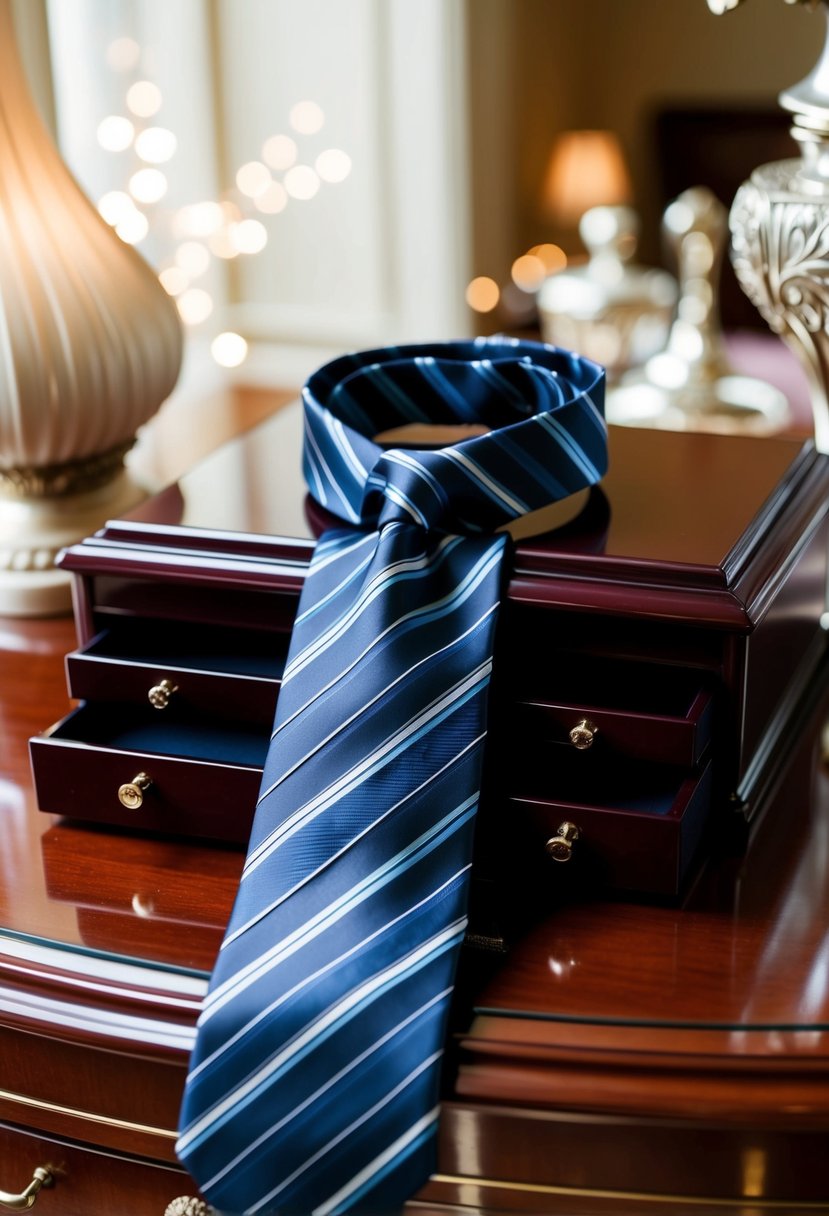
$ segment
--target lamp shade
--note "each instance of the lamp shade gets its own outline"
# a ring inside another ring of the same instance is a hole
[[[584,212],[596,206],[628,203],[631,197],[631,184],[620,142],[611,130],[568,130],[557,137],[551,149],[545,173],[542,194],[542,204],[545,214],[564,228],[575,228]]]

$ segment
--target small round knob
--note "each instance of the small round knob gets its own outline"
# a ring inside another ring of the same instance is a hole
[[[573,746],[579,750],[585,750],[591,747],[598,732],[598,728],[594,722],[588,718],[584,717],[569,731],[569,738]]]
[[[548,840],[545,847],[548,855],[552,860],[563,863],[571,860],[573,852],[573,846],[580,836],[580,832],[577,826],[571,822],[565,820],[557,830],[557,835]]]
[[[216,1211],[204,1201],[195,1197],[181,1196],[172,1200],[165,1210],[164,1216],[211,1216]]]
[[[156,709],[165,709],[168,705],[173,694],[178,690],[178,686],[166,678],[150,688],[147,695],[149,703]]]
[[[129,810],[137,810],[143,805],[144,792],[152,785],[152,780],[145,772],[140,772],[130,782],[122,784],[118,790],[118,798],[122,805]]]

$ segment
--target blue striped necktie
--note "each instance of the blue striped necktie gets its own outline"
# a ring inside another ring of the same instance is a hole
[[[326,533],[316,546],[301,596],[243,878],[202,1013],[185,1093],[177,1152],[212,1205],[226,1213],[301,1213],[390,1212],[424,1183],[434,1165],[440,1062],[458,953],[464,933],[473,832],[486,727],[486,701],[506,539],[496,528],[599,480],[606,466],[602,370],[588,361],[539,345],[501,339],[376,351],[340,358],[313,375],[304,391],[304,470],[312,497],[351,526]],[[384,450],[373,437],[411,423],[472,426],[484,432],[445,448]]]

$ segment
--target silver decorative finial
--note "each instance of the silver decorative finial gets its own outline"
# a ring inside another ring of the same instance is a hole
[[[822,9],[826,19],[822,47],[815,66],[806,78],[780,93],[780,105],[792,115],[791,134],[800,145],[801,157],[758,167],[738,191],[730,213],[731,259],[739,283],[773,331],[782,337],[798,357],[809,381],[816,447],[829,453],[829,0],[785,0]],[[731,0],[708,0],[709,9],[718,14],[736,5]]]

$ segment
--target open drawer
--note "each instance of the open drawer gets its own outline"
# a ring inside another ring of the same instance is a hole
[[[41,810],[78,819],[178,835],[247,843],[269,740],[269,730],[220,720],[152,718],[146,711],[113,713],[112,707],[84,705],[43,735],[29,740],[37,800]]]
[[[564,755],[562,761],[551,768],[545,779],[530,773],[510,798],[511,818],[524,852],[549,861],[554,871],[557,861],[567,861],[572,873],[581,872],[585,879],[611,888],[660,895],[677,895],[695,855],[711,808],[711,761],[690,774],[676,769],[636,763],[625,766],[607,766],[586,782],[580,756]]]
[[[514,710],[508,728],[511,744],[522,763],[548,753],[551,762],[559,759],[559,746],[586,752],[599,768],[609,758],[631,759],[690,769],[700,761],[712,737],[713,696],[698,672],[671,669],[667,677],[664,667],[609,660],[599,662],[585,657],[575,666],[568,662],[549,670],[539,669],[529,678],[514,681]]]
[[[288,635],[230,628],[221,630],[211,627],[137,619],[122,621],[96,635],[86,646],[69,654],[66,659],[69,694],[78,699],[134,704],[183,715],[191,711],[271,725],[287,653]]]
[[[268,728],[195,715],[185,720],[112,705],[85,705],[30,743],[36,793],[41,810],[77,819],[160,833],[247,843],[270,735]],[[506,823],[509,834],[509,852],[515,856],[521,873],[544,885],[557,866],[544,852],[564,822],[574,824],[579,836],[572,844],[569,871],[618,889],[665,895],[676,894],[693,857],[710,808],[710,764],[689,774],[677,769],[638,762],[595,764],[590,756],[562,747],[549,765],[539,754],[524,766],[512,766],[506,779],[507,794],[486,800],[478,831],[492,866],[502,871],[501,845]]]

